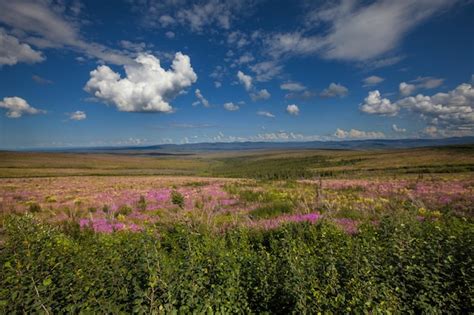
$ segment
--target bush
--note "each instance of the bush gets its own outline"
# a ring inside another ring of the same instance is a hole
[[[115,217],[118,217],[119,215],[126,216],[132,213],[132,208],[130,206],[126,205],[123,205],[118,208],[118,209],[114,214]]]
[[[473,308],[474,284],[473,258],[474,244],[472,223],[456,219],[434,222],[424,222],[383,219],[378,226],[370,224],[360,226],[358,235],[351,236],[324,222],[316,224],[288,224],[278,229],[266,231],[240,228],[221,233],[212,232],[204,226],[193,228],[182,225],[167,226],[158,231],[150,231],[141,233],[117,232],[110,234],[97,234],[87,230],[80,231],[76,225],[61,228],[39,223],[30,215],[9,217],[5,222],[6,239],[0,254],[0,313],[82,313],[356,313],[430,313],[469,313]]]
[[[180,208],[184,208],[184,204],[185,200],[183,195],[177,191],[175,190],[173,190],[171,194],[171,200],[173,204],[179,206]]]
[[[147,203],[145,197],[142,195],[141,195],[137,203],[137,206],[138,210],[142,211],[146,211],[147,205]]]
[[[28,208],[29,212],[34,213],[36,213],[41,212],[42,208],[41,207],[37,202],[31,201],[27,203]]]

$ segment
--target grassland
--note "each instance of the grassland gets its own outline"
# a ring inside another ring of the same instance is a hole
[[[90,313],[183,314],[192,313],[225,314],[229,313],[248,314],[327,313],[413,314],[470,313],[474,304],[474,145],[400,150],[272,150],[149,156],[132,152],[113,154],[0,152],[0,313]]]
[[[179,156],[148,156],[141,154],[100,154],[0,152],[0,177],[25,177],[106,175],[184,175],[268,179],[294,179],[320,177],[357,177],[391,175],[450,173],[467,173],[474,172],[474,145],[388,150],[300,150],[286,151],[278,150],[208,153],[195,153]]]

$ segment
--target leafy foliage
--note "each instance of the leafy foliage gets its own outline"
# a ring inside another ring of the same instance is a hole
[[[263,313],[468,313],[474,305],[474,257],[474,229],[472,223],[462,219],[446,218],[442,221],[430,221],[420,222],[399,217],[383,218],[377,226],[369,223],[360,227],[358,235],[348,235],[324,220],[317,224],[288,224],[274,230],[233,229],[223,233],[212,232],[204,226],[173,225],[161,229],[135,233],[123,231],[110,234],[100,234],[69,225],[62,228],[37,222],[31,215],[9,217],[5,222],[6,238],[0,254],[0,313],[105,313]]]
[[[184,201],[185,203],[184,197],[181,193],[175,190],[174,189],[171,193],[171,200],[173,204],[179,206],[180,208],[184,208]]]

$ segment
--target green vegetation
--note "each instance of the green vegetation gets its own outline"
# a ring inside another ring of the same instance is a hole
[[[426,148],[381,150],[298,150],[288,151],[276,150],[211,153],[198,153],[180,156],[158,156],[134,155],[128,153],[102,154],[62,153],[38,153],[0,152],[0,177],[84,176],[89,175],[105,176],[118,175],[189,175],[263,179],[272,180],[301,179],[319,177],[356,177],[448,173],[465,173],[474,171],[474,145]],[[205,183],[188,182],[188,186],[205,185]]]
[[[185,202],[184,197],[182,194],[175,190],[173,190],[171,194],[171,200],[173,204],[179,206],[180,208],[184,208],[184,204]]]
[[[474,230],[473,194],[474,146],[370,151],[316,150],[205,153],[183,157],[155,157],[102,154],[0,153],[0,258],[0,314],[34,313],[113,314],[185,314],[190,313],[295,314],[413,314],[470,313],[474,308]],[[167,174],[195,176],[142,176]]]
[[[137,313],[141,314],[178,312],[183,313],[337,313],[469,313],[474,305],[474,272],[473,268],[474,232],[472,223],[457,218],[447,218],[443,221],[421,222],[399,218],[384,218],[377,227],[369,223],[361,227],[358,235],[349,235],[325,221],[315,224],[291,224],[269,231],[243,229],[236,229],[223,233],[212,232],[202,225],[192,227],[178,224],[163,230],[138,233],[122,232],[110,234],[99,234],[85,231],[79,232],[78,227],[70,224],[60,227],[38,223],[29,216],[9,217],[5,225],[7,238],[0,254],[0,313]]]

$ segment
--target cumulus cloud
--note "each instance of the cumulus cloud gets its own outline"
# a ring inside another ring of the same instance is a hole
[[[69,119],[77,121],[84,120],[87,118],[86,113],[82,111],[76,111],[70,114],[69,115]]]
[[[373,86],[374,86],[384,81],[385,79],[378,76],[373,75],[368,77],[364,79],[363,78],[364,87]]]
[[[379,91],[375,90],[370,92],[368,96],[365,98],[364,103],[360,105],[360,110],[366,113],[370,114],[374,114],[392,116],[397,114],[399,109],[397,105],[391,103],[390,99],[382,98]]]
[[[244,74],[243,72],[239,70],[237,74],[237,77],[239,81],[244,87],[249,94],[252,100],[255,101],[270,99],[271,95],[266,89],[258,90],[257,90],[253,84],[253,78],[249,75]]]
[[[159,59],[149,54],[141,54],[136,58],[134,63],[124,66],[126,77],[121,79],[120,74],[112,71],[112,69],[105,65],[100,66],[95,70],[90,73],[90,79],[87,83],[84,89],[95,97],[109,104],[115,105],[119,111],[132,112],[172,112],[173,109],[169,102],[191,85],[196,82],[197,76],[192,68],[190,59],[188,56],[178,52],[175,56],[170,69],[166,70],[161,67]]]
[[[22,43],[15,37],[6,34],[4,30],[0,28],[0,67],[3,65],[14,65],[18,63],[27,63],[31,64],[40,62],[46,60],[42,53],[33,49],[28,44]]]
[[[270,118],[275,118],[275,114],[274,116],[271,112],[265,111],[258,111],[257,114],[258,115]]]
[[[299,115],[299,109],[297,105],[293,104],[287,106],[286,110],[288,114],[296,116]]]
[[[252,93],[250,93],[250,96],[253,101],[266,100],[270,98],[271,96],[267,89],[263,89]]]
[[[44,110],[37,109],[29,105],[25,99],[18,97],[5,97],[0,103],[0,108],[7,110],[6,116],[10,118],[19,118],[26,114],[34,115],[35,114],[45,113]]]
[[[334,134],[334,136],[340,139],[373,139],[384,138],[385,136],[386,135],[382,132],[376,131],[363,131],[355,129],[352,129],[348,131],[338,128]]]
[[[199,88],[195,90],[195,95],[198,99],[198,104],[201,103],[204,107],[210,107],[210,103],[209,102],[202,94]],[[194,106],[197,105],[196,103],[193,103]]]
[[[243,73],[243,72],[239,70],[237,74],[237,77],[240,83],[243,84],[246,90],[249,91],[253,88],[252,79],[252,77]]]
[[[296,82],[287,82],[282,84],[281,83],[280,88],[283,90],[294,92],[298,92],[302,91],[306,89],[306,87],[300,83]]]
[[[232,102],[227,102],[229,103],[225,103],[223,106],[226,110],[231,111],[235,111],[239,110],[240,107]]]
[[[321,5],[318,1],[314,10],[310,10],[306,18],[307,33],[302,31],[276,34],[270,37],[267,42],[267,49],[270,54],[276,57],[284,55],[301,55],[316,54],[328,59],[348,60],[361,62],[378,58],[394,50],[399,44],[406,34],[418,25],[438,13],[450,7],[455,1],[446,0],[400,1],[383,0],[366,2],[347,0],[326,3]],[[322,35],[312,35],[313,31],[323,27],[328,30]]]
[[[396,125],[397,124],[392,124],[392,130],[395,132],[399,133],[403,133],[407,131],[405,128],[402,128]]]
[[[407,96],[413,94],[413,93],[416,89],[416,86],[413,84],[409,84],[405,82],[401,82],[399,85],[399,91],[402,96]]]
[[[420,114],[420,117],[426,120],[429,119],[431,124],[438,124],[444,128],[462,130],[465,132],[474,130],[474,89],[472,85],[467,83],[463,83],[454,89],[446,93],[438,93],[431,96],[420,94],[403,98],[393,103],[389,100],[385,98],[381,99],[379,91],[372,91],[360,107],[361,111],[371,114],[384,115],[396,115],[403,109]]]
[[[344,86],[340,84],[332,83],[331,83],[328,88],[324,89],[321,93],[320,96],[323,97],[343,97],[347,95],[348,93],[348,89]]]

